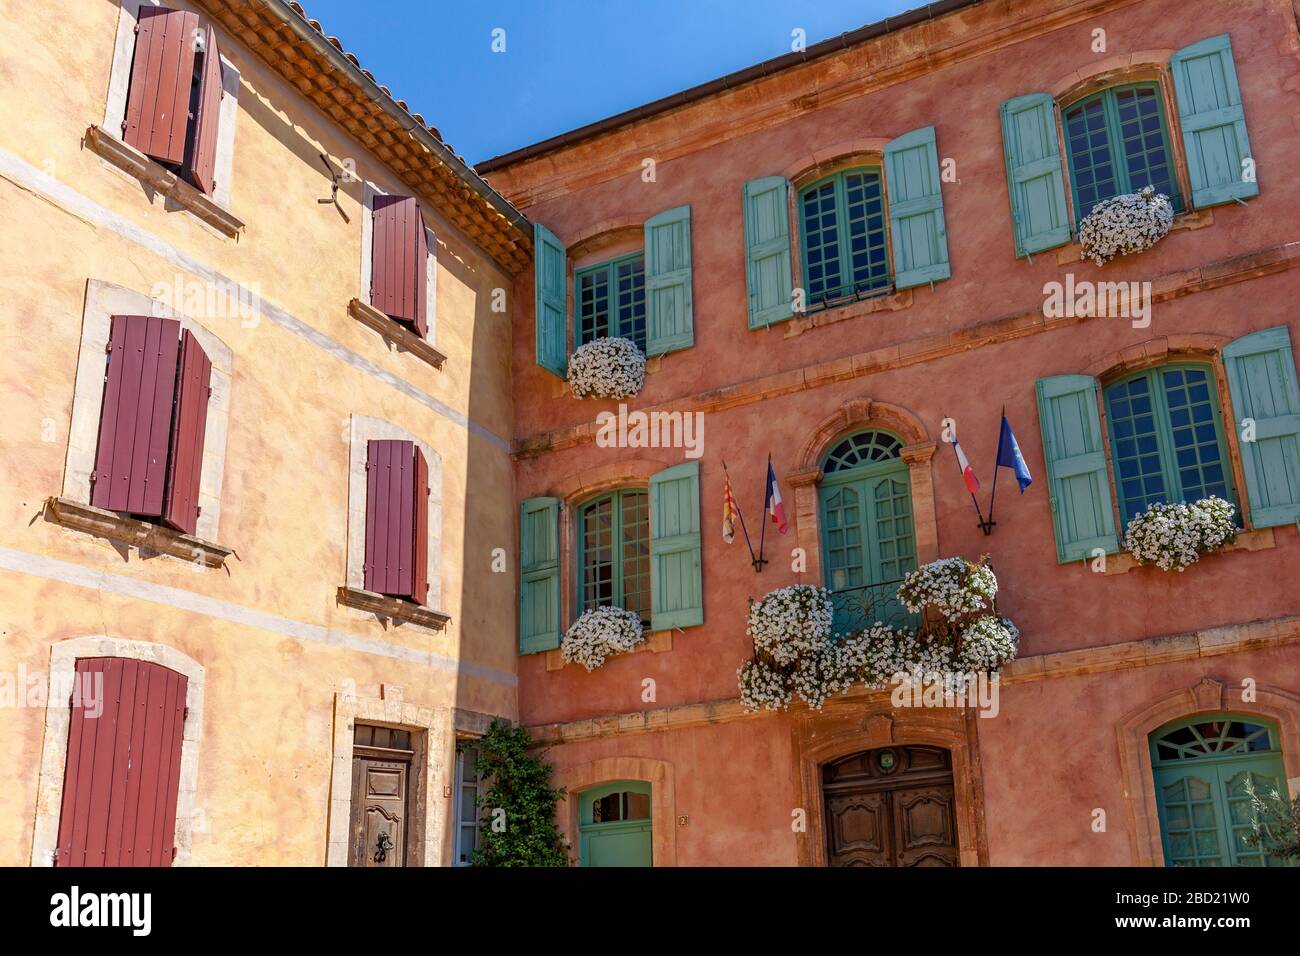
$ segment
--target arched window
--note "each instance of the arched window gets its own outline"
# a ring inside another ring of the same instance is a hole
[[[581,793],[579,801],[579,821],[580,865],[588,867],[653,866],[651,784],[644,781],[620,781],[602,785]]]
[[[894,594],[902,577],[917,567],[909,472],[899,455],[902,440],[884,431],[866,431],[841,439],[825,456],[822,468],[824,477],[819,490],[825,587],[831,590],[835,608],[835,633],[844,634],[881,621],[897,625],[909,622],[908,614]]]
[[[891,281],[885,221],[886,210],[881,168],[870,166],[843,170],[824,177],[800,190],[798,200],[804,280],[808,305],[823,305],[890,289]]]
[[[1106,386],[1104,390],[1114,472],[1121,515],[1124,523],[1153,503],[1193,501],[1213,495],[1235,501],[1214,377],[1209,366],[1179,363],[1165,365],[1128,376]]]
[[[1096,204],[1119,194],[1133,193],[1149,185],[1169,197],[1176,211],[1182,212],[1183,204],[1179,192],[1160,86],[1154,82],[1106,88],[1062,108],[1062,119],[1077,222],[1088,215]]]
[[[617,606],[640,614],[644,621],[649,621],[651,604],[650,561],[650,536],[647,492],[643,489],[625,489],[603,495],[580,506],[578,536],[579,600],[580,611],[585,611],[602,606]]]
[[[1184,719],[1165,726],[1150,735],[1152,764],[1166,866],[1281,866],[1284,862],[1264,855],[1244,840],[1251,832],[1251,809],[1246,787],[1248,779],[1261,796],[1275,789],[1286,796],[1286,781],[1277,728],[1270,723],[1251,716],[1230,714]]]

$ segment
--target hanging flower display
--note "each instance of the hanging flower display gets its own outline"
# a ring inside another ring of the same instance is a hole
[[[1150,248],[1170,231],[1174,216],[1173,206],[1168,196],[1156,193],[1153,187],[1148,186],[1136,193],[1119,195],[1096,204],[1088,215],[1079,224],[1078,237],[1085,258],[1091,258],[1099,266],[1118,256],[1139,252]]]
[[[1221,549],[1235,539],[1238,530],[1234,521],[1235,505],[1221,498],[1214,496],[1191,503],[1154,503],[1130,521],[1125,531],[1124,546],[1140,563],[1152,563],[1164,571],[1174,570],[1180,572],[1198,560],[1201,555]]]
[[[568,365],[567,381],[575,397],[586,398],[626,399],[636,396],[644,385],[646,370],[646,357],[630,339],[615,337],[597,338],[579,347],[571,356]]]
[[[1017,654],[1019,632],[1013,623],[992,609],[998,582],[987,564],[951,558],[930,563],[906,576],[897,596],[912,612],[923,612],[924,622],[919,630],[877,623],[859,632],[838,636],[831,631],[834,613],[830,592],[818,586],[800,585],[778,588],[750,606],[748,632],[754,643],[755,655],[737,671],[741,699],[746,709],[786,710],[796,695],[813,709],[820,709],[828,697],[844,693],[856,684],[879,689],[900,678],[941,685],[945,692],[961,694],[978,674],[994,674]]]
[[[628,652],[645,640],[643,626],[637,613],[613,606],[603,606],[586,611],[571,625],[561,642],[561,657],[565,663],[581,662],[589,672],[600,667],[609,656]]]

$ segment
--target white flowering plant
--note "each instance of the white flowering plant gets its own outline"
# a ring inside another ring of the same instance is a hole
[[[786,710],[797,696],[814,709],[820,709],[827,698],[849,691],[856,683],[877,690],[898,679],[936,683],[959,695],[978,673],[994,673],[1017,654],[1019,632],[1013,623],[992,610],[998,582],[987,564],[952,558],[930,563],[907,577],[897,596],[910,610],[935,609],[938,622],[919,631],[878,623],[858,632],[837,636],[832,632],[834,609],[830,592],[818,586],[800,585],[778,588],[750,606],[748,631],[756,652],[737,672],[741,701],[748,710]]]
[[[1171,230],[1175,213],[1169,197],[1148,186],[1135,193],[1122,194],[1095,204],[1090,212],[1079,224],[1078,237],[1085,258],[1091,258],[1099,266],[1118,256],[1139,252],[1150,248]]]
[[[603,606],[586,611],[569,628],[561,642],[561,657],[565,663],[582,663],[589,672],[600,667],[609,656],[628,652],[645,640],[643,625],[637,613],[615,606]]]
[[[644,385],[646,370],[646,357],[634,342],[626,338],[616,337],[602,337],[580,346],[569,358],[567,380],[575,398],[627,399],[636,396]]]
[[[1180,572],[1198,560],[1201,555],[1218,550],[1235,540],[1238,529],[1234,520],[1236,506],[1216,495],[1190,503],[1153,503],[1143,512],[1131,519],[1125,530],[1124,547],[1142,564],[1153,564],[1162,570]]]

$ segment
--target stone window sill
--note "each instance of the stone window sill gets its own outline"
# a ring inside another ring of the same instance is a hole
[[[634,654],[646,652],[655,653],[660,653],[672,650],[672,640],[673,630],[652,631],[644,642],[626,654]],[[563,669],[566,665],[559,649],[545,651],[545,665],[547,671],[555,671]],[[577,663],[573,666],[582,666]]]
[[[785,324],[784,338],[794,337],[817,328],[875,313],[897,311],[910,307],[914,301],[911,288],[901,291],[836,305],[810,312],[797,314]]]
[[[449,615],[439,610],[422,606],[409,601],[360,589],[343,586],[338,588],[338,601],[343,605],[370,612],[399,624],[407,622],[437,630],[443,630],[451,619]]]
[[[349,314],[356,319],[380,334],[388,345],[409,352],[437,369],[441,369],[446,360],[446,356],[403,324],[354,297],[349,304]]]
[[[1185,212],[1176,216],[1170,232],[1198,230],[1213,225],[1214,220],[1213,209],[1204,209]],[[1085,261],[1081,245],[1076,241],[1058,249],[1056,255],[1058,265],[1065,265]]]
[[[227,557],[233,553],[233,549],[145,520],[124,515],[61,497],[51,497],[47,504],[49,515],[54,522],[63,526],[123,543],[141,550],[160,553],[213,568],[222,567]]]
[[[101,127],[93,125],[86,130],[85,141],[87,147],[112,165],[141,181],[227,237],[236,238],[244,227],[244,223],[210,197],[161,165]]]
[[[1213,557],[1218,554],[1239,551],[1260,551],[1275,548],[1274,530],[1270,527],[1266,528],[1239,532],[1235,540],[1219,551],[1202,556],[1202,560]],[[1117,555],[1107,557],[1105,575],[1123,574],[1140,567],[1150,567],[1157,573],[1163,574],[1176,572],[1164,572],[1152,565],[1147,566],[1141,565],[1129,552],[1122,552]]]

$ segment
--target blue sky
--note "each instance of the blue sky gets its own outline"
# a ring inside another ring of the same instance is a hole
[[[391,91],[437,128],[458,153],[474,163],[791,51],[793,29],[804,29],[808,45],[923,4],[922,0],[663,0],[441,0],[301,0],[305,9]],[[492,52],[492,31],[505,30],[505,53]]]

